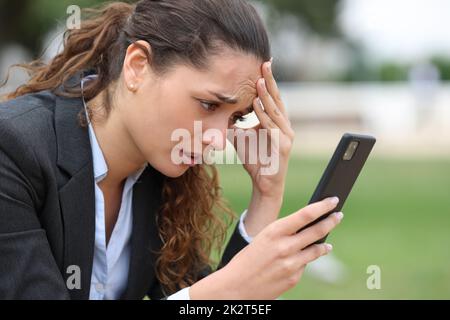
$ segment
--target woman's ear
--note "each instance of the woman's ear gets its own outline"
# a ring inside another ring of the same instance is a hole
[[[131,44],[127,49],[126,55],[124,60],[123,71],[124,78],[125,84],[129,91],[136,92],[139,88],[142,83],[151,70],[149,58],[150,58],[152,54],[152,50],[150,45],[148,42],[141,40]]]

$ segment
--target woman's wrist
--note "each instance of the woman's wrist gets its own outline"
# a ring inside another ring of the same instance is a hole
[[[225,266],[192,285],[189,290],[190,300],[224,300],[239,299],[238,292],[231,287],[232,282],[228,279],[226,266]]]
[[[279,188],[276,190],[271,190],[273,191],[267,193],[263,193],[257,189],[258,188],[253,187],[252,192],[252,201],[262,201],[266,203],[280,204],[278,205],[281,206],[283,199],[284,189]]]
[[[282,192],[280,193],[274,193],[270,195],[263,195],[257,191],[253,190],[252,196],[244,223],[246,232],[250,237],[254,237],[268,225],[278,219],[279,213],[282,206],[283,198]]]

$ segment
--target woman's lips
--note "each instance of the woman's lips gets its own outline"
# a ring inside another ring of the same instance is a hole
[[[184,152],[181,148],[180,152],[180,156],[181,156],[183,160],[183,164],[189,165],[190,166],[194,166],[197,164],[203,163],[202,162],[202,154],[188,153]]]

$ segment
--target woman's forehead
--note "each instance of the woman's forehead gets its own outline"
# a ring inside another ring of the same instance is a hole
[[[210,64],[208,69],[200,72],[203,84],[208,86],[208,90],[220,93],[221,95],[237,99],[244,94],[244,95],[256,92],[256,82],[262,77],[261,68],[262,62],[250,55],[244,54],[234,55],[218,56],[214,57]]]
[[[215,76],[223,80],[232,80],[238,83],[243,82],[247,80],[251,80],[255,82],[261,77],[262,77],[261,68],[263,62],[258,59],[253,55],[244,53],[232,53],[228,54],[216,55],[210,58],[208,70],[205,71],[211,76]]]

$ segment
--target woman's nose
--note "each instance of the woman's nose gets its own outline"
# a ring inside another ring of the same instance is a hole
[[[227,133],[227,129],[222,130],[210,128],[203,133],[203,144],[207,146],[211,146],[213,148],[218,151],[221,151],[225,149],[226,145],[227,138],[226,133]]]

